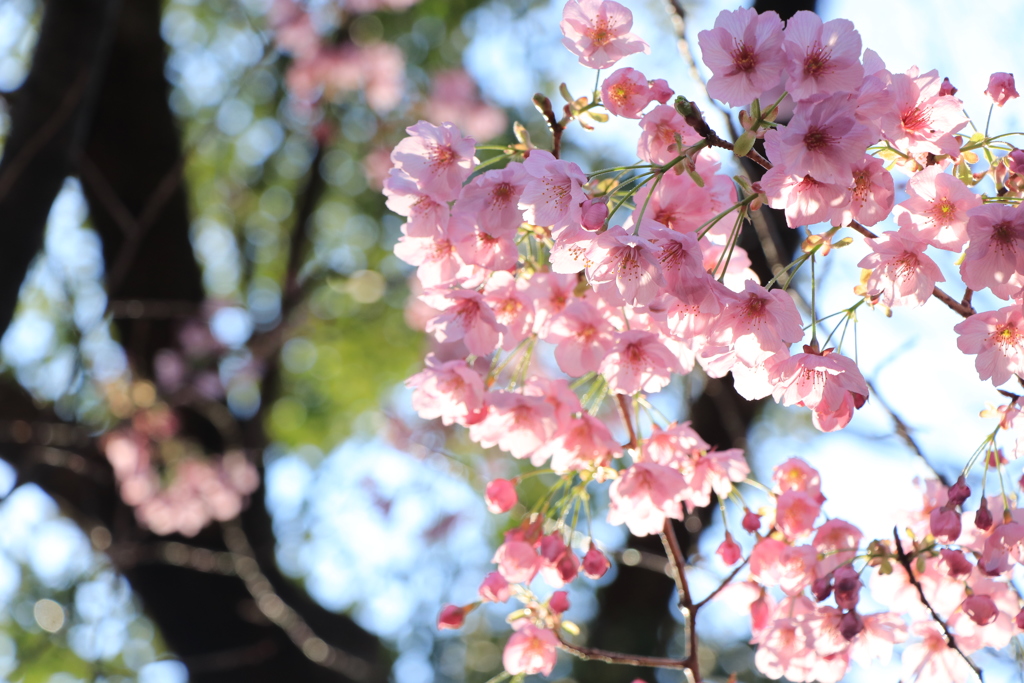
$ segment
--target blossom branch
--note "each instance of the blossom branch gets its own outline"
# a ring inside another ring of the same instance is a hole
[[[563,124],[556,116],[553,110],[550,99],[539,93],[534,96],[533,100],[534,104],[544,117],[549,129],[552,134],[552,155],[556,158],[560,158],[561,138],[565,128]]]
[[[689,664],[689,659],[685,660],[670,658],[634,655],[575,645],[565,642],[559,635],[559,647],[565,651],[581,659],[599,661],[607,663],[620,664],[643,667],[692,670]]]
[[[725,587],[729,585],[732,581],[748,563],[750,558],[747,557],[738,565],[734,569],[709,595],[698,602],[694,604],[693,608],[695,612],[715,598]]]
[[[949,488],[950,484],[947,478],[937,471],[929,461],[911,433],[909,428],[906,424],[879,392],[873,382],[866,380],[869,389],[874,396],[877,402],[893,421],[896,433],[918,457],[922,459],[926,465],[945,487]]]
[[[688,655],[685,661],[695,680],[700,680],[697,652],[697,642],[696,619],[698,607],[694,605],[686,577],[685,570],[685,558],[671,519],[666,519],[661,537],[666,549],[673,577],[676,583],[679,595],[678,606],[687,623],[689,639],[687,650]]]
[[[910,558],[903,549],[897,527],[894,527],[893,532],[895,541],[898,560],[907,573],[910,582],[917,590],[921,603],[927,608],[935,622],[939,624],[949,647],[957,652],[971,668],[981,681],[983,681],[981,670],[956,643],[955,638],[946,623],[935,610],[926,597],[922,586],[914,574],[912,568]]]
[[[708,125],[696,104],[682,97],[677,97],[675,107],[693,129],[707,141],[710,146],[717,147],[731,151],[735,151],[733,143],[723,139]],[[772,164],[752,148],[745,156],[767,170],[772,169]]]

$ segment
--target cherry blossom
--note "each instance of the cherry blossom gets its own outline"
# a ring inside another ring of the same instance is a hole
[[[697,36],[703,60],[713,73],[707,84],[708,94],[732,106],[744,106],[778,83],[786,64],[785,53],[781,50],[783,39],[783,25],[778,15],[772,11],[761,14],[749,7],[731,11],[723,11],[717,16],[713,30],[702,30]]]
[[[611,66],[625,56],[639,52],[649,53],[649,47],[640,37],[630,33],[633,21],[631,10],[612,0],[568,0],[563,10],[563,18],[560,25],[564,36],[562,42],[571,52],[579,57],[581,64],[598,70]]]

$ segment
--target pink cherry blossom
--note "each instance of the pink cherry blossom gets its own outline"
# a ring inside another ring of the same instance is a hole
[[[809,546],[792,546],[774,538],[766,538],[759,541],[752,551],[750,558],[750,569],[752,579],[765,586],[779,586],[789,596],[798,595],[814,581],[817,554],[814,548]]]
[[[504,578],[500,572],[490,572],[485,577],[479,588],[478,593],[482,600],[489,602],[505,602],[511,597],[511,593],[508,581]]]
[[[470,290],[452,290],[442,291],[434,290],[430,295],[428,303],[443,312],[427,324],[427,332],[433,334],[438,341],[443,342],[463,340],[470,353],[479,356],[487,356],[497,347],[500,335],[507,330],[505,326],[497,322],[495,315],[480,293]]]
[[[816,95],[857,91],[862,85],[864,69],[860,62],[861,38],[848,19],[835,19],[824,23],[815,13],[808,11],[798,11],[787,21],[783,46],[788,60],[786,89],[796,101],[806,100]]]
[[[386,204],[389,209],[397,214],[407,217],[407,221],[403,227],[403,234],[413,237],[435,237],[445,229],[449,221],[449,205],[443,201],[437,201],[429,194],[421,190],[413,178],[400,169],[392,169],[384,183],[383,194],[388,197]]]
[[[707,84],[708,95],[731,106],[746,106],[778,83],[786,64],[785,54],[782,49],[783,37],[783,22],[773,10],[759,15],[755,9],[741,8],[733,11],[723,10],[716,19],[713,29],[701,31],[697,36],[702,58],[713,74]]]
[[[593,466],[607,466],[613,457],[621,456],[621,449],[603,421],[585,412],[578,417],[571,418],[568,422],[562,424],[549,443],[539,451],[535,459],[543,462],[550,454],[551,460],[551,468],[558,473],[586,469]]]
[[[995,105],[1001,107],[1010,100],[1018,98],[1019,94],[1016,90],[1013,74],[1001,72],[996,72],[991,75],[985,94],[988,95]]]
[[[504,169],[494,169],[484,172],[462,188],[453,210],[453,214],[463,216],[482,231],[494,236],[512,238],[523,221],[523,214],[518,205],[521,196],[530,178],[522,163],[511,162]]]
[[[788,350],[789,345],[803,338],[802,320],[790,295],[781,289],[768,290],[749,280],[745,283],[744,291],[736,295],[735,299],[726,305],[714,327],[713,340],[709,345],[732,348],[737,359],[748,365],[754,365],[777,352]],[[708,355],[709,351],[705,350],[704,355]]]
[[[939,94],[941,83],[935,70],[920,75],[917,67],[913,67],[905,74],[893,74],[890,89],[895,99],[896,115],[885,119],[882,123],[883,134],[895,147],[908,154],[928,154],[958,156],[960,147],[953,135],[967,125],[967,119],[962,110],[963,106],[961,101],[952,96]]]
[[[559,316],[554,319],[546,339],[551,343],[556,344],[555,359],[562,371],[573,377],[580,377],[589,372],[597,371],[613,342],[612,334],[613,328],[599,311],[590,303],[584,300],[577,300],[568,305]]]
[[[784,210],[789,227],[794,228],[829,220],[837,212],[850,204],[850,193],[844,184],[823,183],[810,176],[801,176],[788,173],[783,166],[775,166],[766,173],[761,182],[767,196],[769,206],[776,209]]]
[[[766,146],[772,161],[783,165],[789,174],[799,176],[809,175],[819,182],[847,185],[852,175],[852,167],[863,160],[865,148],[871,141],[868,131],[851,115],[848,100],[844,95],[833,95],[824,99],[797,105],[793,118],[788,125],[769,131],[765,134]]]
[[[740,547],[732,538],[731,534],[727,531],[725,538],[716,551],[716,553],[726,565],[732,565],[739,561],[742,557],[742,551]]]
[[[405,385],[414,388],[412,399],[413,407],[422,418],[429,419],[441,418],[443,424],[450,425],[455,423],[465,425],[468,418],[482,408],[485,391],[482,377],[462,360],[440,362],[434,354],[428,354],[425,360],[426,368],[407,380]]]
[[[776,506],[776,526],[790,539],[799,539],[810,533],[814,527],[814,523],[820,512],[820,505],[809,493],[798,491],[786,491],[777,497]]]
[[[975,363],[981,380],[991,379],[994,385],[999,386],[1007,381],[1014,375],[1024,377],[1024,312],[1019,304],[973,315],[952,328],[959,335],[957,346],[964,354],[977,355]]]
[[[520,459],[532,456],[553,434],[557,425],[552,407],[540,396],[531,396],[514,392],[492,391],[486,396],[487,412],[485,419],[470,426],[470,438],[486,448],[497,445],[501,449]]]
[[[529,285],[525,280],[516,278],[510,272],[499,272],[490,277],[484,289],[484,300],[491,308],[499,324],[506,328],[501,335],[500,345],[504,350],[509,351],[531,334],[533,328],[534,310],[532,301],[527,291]]]
[[[892,176],[886,169],[882,160],[865,154],[861,161],[851,166],[853,181],[849,188],[849,203],[833,210],[831,220],[833,225],[848,225],[855,220],[866,226],[873,226],[888,216],[893,209],[894,197],[894,182]]]
[[[911,679],[921,683],[946,683],[950,681],[968,681],[974,676],[971,668],[957,651],[950,648],[940,627],[932,620],[915,622],[911,627],[912,634],[923,639],[907,646],[902,655],[902,674],[905,679]]]
[[[655,107],[641,118],[640,125],[642,130],[637,147],[637,154],[640,159],[656,164],[666,164],[681,155],[684,150],[678,149],[676,137],[678,135],[684,147],[689,147],[701,141],[701,137],[672,106],[662,104]],[[667,182],[672,176],[667,174],[661,182]]]
[[[485,493],[485,502],[489,511],[495,514],[504,513],[511,509],[518,501],[515,485],[512,481],[498,478],[488,483]]]
[[[689,422],[679,423],[672,423],[663,429],[653,424],[651,432],[644,443],[644,456],[654,462],[677,469],[684,473],[692,472],[693,467],[691,459],[710,449],[709,445],[691,427]]]
[[[528,623],[523,625],[511,635],[503,651],[502,662],[506,672],[513,675],[524,674],[550,674],[556,662],[559,642],[557,636],[551,631]]]
[[[610,113],[624,118],[639,119],[643,109],[655,99],[664,105],[674,93],[664,80],[650,81],[640,72],[631,68],[624,68],[614,71],[601,85],[601,103]]]
[[[649,53],[650,47],[639,37],[629,32],[632,27],[632,13],[628,8],[612,0],[568,0],[563,10],[563,18],[560,25],[564,36],[562,43],[574,54],[578,56],[581,64],[594,69],[603,69],[611,66],[625,56],[639,52]]]
[[[692,511],[696,507],[705,507],[711,503],[710,495],[712,491],[723,500],[732,492],[734,482],[743,482],[751,472],[744,458],[742,449],[729,449],[705,453],[695,448],[688,459],[682,461],[680,469],[688,478],[688,487],[685,500],[688,510]]]
[[[581,205],[586,198],[581,187],[587,180],[582,170],[574,163],[557,159],[549,152],[542,150],[532,150],[524,163],[524,168],[530,177],[519,200],[518,208],[523,211],[525,220],[534,225],[549,227],[555,230],[572,225],[579,225],[581,221]]]
[[[656,534],[662,531],[666,518],[681,520],[683,516],[681,502],[686,483],[683,475],[671,468],[651,462],[641,461],[622,472],[610,488],[608,522],[614,525],[626,524],[632,534],[639,536]]]
[[[438,616],[437,625],[438,630],[453,629],[457,629],[463,626],[465,619],[465,612],[464,608],[453,605],[445,605]]]
[[[602,577],[610,567],[610,561],[602,552],[592,545],[583,558],[581,569],[583,574],[587,577],[593,579],[598,579]]]
[[[877,238],[866,242],[873,252],[858,262],[858,267],[871,270],[866,285],[867,295],[878,298],[878,302],[887,307],[905,306],[911,309],[923,305],[930,297],[936,283],[945,281],[938,265],[924,253],[927,246],[923,236],[909,224],[909,220],[901,217],[901,229],[897,232],[886,232]]]
[[[588,262],[587,273],[589,281],[597,293],[610,303],[634,306],[648,304],[656,295],[665,282],[660,270],[657,252],[653,244],[641,236],[629,234],[620,226],[613,226],[598,236],[587,252]]]
[[[805,353],[797,354],[775,366],[772,371],[771,377],[774,384],[773,397],[783,405],[800,405],[814,410],[814,424],[824,431],[831,431],[844,427],[852,415],[851,405],[860,408],[868,397],[868,386],[853,360],[839,354],[831,353],[831,348],[819,353],[806,345]]]
[[[405,138],[397,144],[391,155],[395,167],[403,171],[416,182],[420,189],[438,201],[449,201],[457,197],[462,185],[478,162],[475,156],[475,140],[464,136],[449,122],[437,127],[423,120],[406,129],[410,137]]]
[[[707,187],[699,187],[688,175],[669,173],[664,176],[658,185],[652,189],[649,184],[642,187],[635,196],[636,208],[633,213],[634,222],[640,221],[641,236],[645,228],[650,228],[654,222],[679,233],[693,233],[717,214],[713,197]],[[643,213],[642,221],[640,214],[642,209]]]
[[[599,372],[607,379],[610,392],[618,394],[633,394],[642,390],[650,393],[654,393],[665,387],[669,382],[673,373],[683,374],[679,361],[659,339],[655,333],[639,330],[617,333],[615,344],[600,365]]]
[[[975,290],[988,288],[999,298],[1008,299],[1024,288],[1024,205],[1012,206],[1001,204],[985,204],[970,211],[967,226],[969,242],[960,270],[965,284]]]
[[[491,561],[498,565],[498,571],[503,578],[511,584],[528,584],[540,569],[541,560],[530,543],[520,541],[505,541],[497,550]]]
[[[897,217],[907,213],[911,222],[929,243],[937,248],[955,251],[962,249],[968,238],[967,227],[970,211],[982,205],[981,199],[954,176],[942,172],[938,166],[931,166],[914,175],[907,183],[908,199],[897,206],[894,211]]]
[[[813,545],[822,558],[818,566],[819,575],[825,575],[834,571],[841,565],[850,562],[856,557],[859,545],[863,535],[854,525],[839,519],[832,519],[819,526],[813,540]]]

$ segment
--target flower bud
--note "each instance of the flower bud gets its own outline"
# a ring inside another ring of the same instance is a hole
[[[438,630],[457,629],[464,625],[466,608],[448,604],[443,607],[438,617],[437,626]]]
[[[1018,628],[1024,630],[1024,608],[1015,616],[1015,623]]]
[[[609,211],[607,201],[603,198],[592,198],[584,201],[582,205],[582,227],[587,230],[592,231],[600,230],[603,226],[608,217]]]
[[[846,641],[851,641],[855,637],[864,629],[863,619],[854,611],[850,611],[842,616],[839,627],[840,633]]]
[[[490,572],[484,579],[478,591],[482,600],[489,602],[505,602],[510,598],[511,594],[508,581],[498,572]]]
[[[592,545],[585,555],[582,562],[582,573],[587,577],[593,579],[598,579],[602,577],[610,567],[610,562],[604,554]]]
[[[820,602],[828,598],[832,592],[832,578],[830,574],[829,576],[821,577],[814,581],[811,588],[813,595],[816,601]]]
[[[958,89],[953,86],[947,77],[944,78],[939,90],[939,96],[951,96],[955,95]]]
[[[560,614],[568,610],[570,606],[566,591],[555,591],[552,595],[549,601],[549,606],[552,611]]]
[[[997,72],[992,74],[987,89],[983,92],[990,97],[994,104],[1001,107],[1007,102],[1012,99],[1016,99],[1019,95],[1015,88],[1015,84],[1013,75],[1009,73]]]
[[[1024,175],[1024,150],[1015,149],[1006,156],[1006,164],[1008,169],[1013,173],[1017,175]]]
[[[975,515],[974,524],[978,529],[986,531],[992,528],[994,520],[988,506],[987,500],[983,497],[981,500],[979,508]]]
[[[727,565],[733,565],[741,559],[742,553],[740,546],[733,540],[730,533],[726,531],[725,539],[720,545],[716,552]]]
[[[761,521],[761,516],[754,512],[749,510],[747,510],[742,522],[742,527],[747,531],[751,533],[755,533],[760,529]]]
[[[993,599],[988,595],[975,594],[966,598],[961,606],[964,612],[978,625],[983,626],[993,623],[998,617],[998,609]]]
[[[841,608],[847,610],[853,610],[856,606],[859,600],[859,591],[862,584],[860,580],[859,575],[852,567],[846,565],[837,569],[834,573],[835,577],[834,594],[837,605]]]
[[[951,508],[962,505],[970,495],[971,491],[965,482],[964,476],[962,474],[953,485],[948,488],[948,501],[947,506]]]
[[[485,502],[488,509],[491,513],[498,514],[506,512],[512,508],[518,501],[515,485],[511,481],[504,479],[496,479],[487,484],[485,495]]]
[[[930,516],[930,530],[933,536],[942,541],[948,543],[955,542],[960,535],[961,531],[961,525],[960,514],[953,510],[943,507],[932,509]]]

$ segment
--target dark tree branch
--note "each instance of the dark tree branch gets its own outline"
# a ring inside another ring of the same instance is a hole
[[[75,158],[91,122],[95,96],[106,63],[120,0],[51,0],[46,3],[38,43],[28,77],[13,99],[11,131],[0,164],[0,239],[5,247],[0,252],[0,335],[6,330],[13,316],[21,285],[32,261],[42,246],[46,222],[53,201],[73,167]]]

